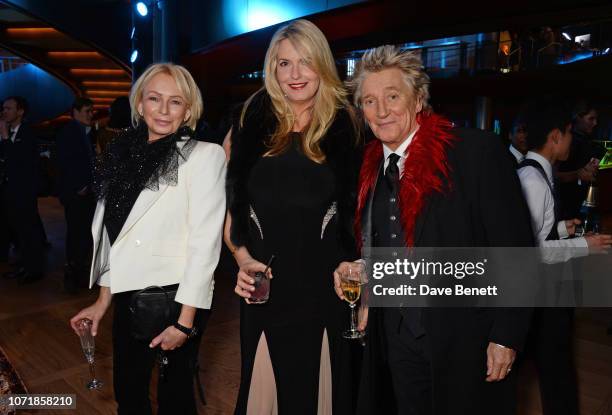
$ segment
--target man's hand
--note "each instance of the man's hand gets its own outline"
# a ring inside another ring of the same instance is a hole
[[[336,293],[340,300],[345,300],[345,298],[341,286],[341,276],[343,273],[347,273],[349,269],[353,263],[349,262],[341,262],[333,273],[334,279],[334,288]]]
[[[576,231],[576,226],[581,224],[581,220],[576,218],[573,219],[565,220],[565,224],[568,235],[572,236],[575,235]]]
[[[342,275],[349,274],[350,269],[357,274],[358,271],[363,278],[356,279],[363,283],[367,282],[367,279],[365,277],[365,266],[363,260],[359,260],[354,262],[341,262],[336,269],[333,274],[334,280],[334,288],[336,293],[341,300],[345,300],[341,284]]]
[[[589,253],[594,254],[607,253],[608,249],[612,248],[612,235],[606,234],[596,234],[588,233],[585,237],[588,247]]]
[[[490,342],[487,349],[487,373],[486,382],[494,382],[502,380],[508,375],[515,360],[517,352],[510,348],[491,342]]]
[[[578,178],[583,182],[593,181],[598,173],[599,161],[598,159],[592,158],[585,166],[578,170]]]

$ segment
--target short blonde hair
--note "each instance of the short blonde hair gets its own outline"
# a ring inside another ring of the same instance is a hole
[[[349,108],[348,94],[338,75],[334,59],[327,40],[325,36],[317,26],[311,22],[303,19],[299,19],[279,28],[272,38],[265,57],[264,66],[264,87],[271,100],[274,113],[278,121],[278,126],[268,143],[269,147],[266,156],[274,156],[283,152],[290,145],[288,134],[292,131],[296,117],[280,86],[276,77],[277,59],[279,44],[287,38],[317,74],[320,80],[319,87],[315,97],[312,112],[312,119],[304,132],[303,147],[304,154],[310,159],[321,164],[326,159],[321,147],[321,141],[334,120],[336,113],[340,108]],[[242,115],[241,122],[249,105],[256,93],[250,97],[245,104]]]
[[[390,45],[383,45],[366,51],[356,66],[354,77],[347,83],[352,90],[355,106],[360,107],[362,94],[361,90],[363,82],[367,75],[371,73],[379,72],[386,69],[396,68],[402,71],[405,80],[414,90],[416,97],[420,99],[424,110],[429,110],[429,89],[430,79],[423,67],[421,58],[417,52],[411,51],[403,51],[398,47]]]
[[[153,77],[161,73],[169,75],[174,79],[177,85],[187,102],[187,106],[190,111],[190,116],[184,124],[193,130],[195,130],[197,123],[203,112],[203,103],[201,93],[197,85],[192,76],[187,69],[182,66],[171,63],[157,63],[149,66],[141,75],[137,80],[132,87],[129,99],[131,108],[131,118],[133,126],[136,127],[143,119],[137,109],[142,100],[142,96],[146,85]]]

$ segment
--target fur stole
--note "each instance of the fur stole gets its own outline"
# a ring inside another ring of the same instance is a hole
[[[434,193],[442,193],[448,185],[449,169],[447,161],[447,151],[456,139],[451,133],[452,123],[444,117],[432,113],[430,114],[419,114],[418,118],[419,128],[407,150],[408,154],[400,184],[399,200],[401,213],[401,220],[406,237],[406,246],[411,247],[414,243],[414,230],[417,217],[422,210],[430,196]],[[374,140],[366,146],[360,173],[358,189],[357,209],[354,222],[355,232],[358,248],[361,249],[361,217],[370,192],[376,182],[383,158],[383,152],[382,143],[378,140]]]

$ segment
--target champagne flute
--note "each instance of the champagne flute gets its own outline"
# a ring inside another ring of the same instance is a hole
[[[343,337],[347,339],[359,339],[363,337],[364,333],[357,330],[358,323],[358,319],[356,307],[356,303],[360,299],[362,287],[366,282],[366,277],[364,268],[362,264],[354,264],[348,267],[348,270],[341,274],[341,287],[344,297],[349,304],[351,312],[350,328],[343,332]]]
[[[96,379],[95,372],[95,362],[94,358],[95,350],[95,339],[91,332],[92,326],[92,321],[88,319],[82,319],[77,323],[77,327],[82,349],[86,359],[89,365],[89,369],[92,380],[87,383],[87,388],[91,390],[99,389],[103,386],[102,382]]]

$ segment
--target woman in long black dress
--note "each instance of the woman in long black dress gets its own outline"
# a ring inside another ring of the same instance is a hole
[[[349,323],[348,307],[335,296],[333,286],[333,271],[340,258],[355,258],[355,246],[352,231],[353,204],[360,158],[360,147],[355,121],[326,39],[316,26],[306,20],[297,20],[278,30],[271,42],[265,60],[265,86],[246,102],[231,131],[231,150],[227,181],[229,211],[225,239],[240,268],[235,292],[246,300],[241,306],[241,331],[242,375],[236,413],[264,415],[271,414],[339,414],[352,412],[350,343],[340,336]],[[248,272],[264,270],[265,264],[272,255],[276,257],[272,270],[270,297],[266,304],[250,304],[248,300],[254,287]]]

